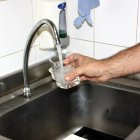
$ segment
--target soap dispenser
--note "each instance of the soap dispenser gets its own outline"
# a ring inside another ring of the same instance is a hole
[[[67,35],[67,31],[66,16],[66,12],[65,7],[66,9],[66,3],[64,2],[65,3],[60,3],[58,6],[59,10],[60,8],[59,17],[59,27],[58,25],[59,34],[61,45],[61,47],[65,48],[68,47],[70,40],[69,36]]]
[[[66,20],[66,12],[65,11],[66,3],[60,3],[58,6],[59,9],[61,9],[59,15],[59,36],[60,38],[64,38],[67,37],[67,33]]]

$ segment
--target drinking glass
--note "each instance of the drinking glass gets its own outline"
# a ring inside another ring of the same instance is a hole
[[[53,79],[55,79],[57,86],[64,89],[68,89],[78,85],[80,82],[80,78],[78,77],[77,76],[74,80],[70,81],[66,81],[64,77],[71,71],[75,69],[72,65],[68,64],[69,65],[64,65],[63,61],[64,61],[67,56],[73,54],[71,53],[63,53],[62,56],[62,64],[60,64],[59,57],[58,55],[50,58],[49,60],[51,63],[51,67],[50,71],[52,74]]]

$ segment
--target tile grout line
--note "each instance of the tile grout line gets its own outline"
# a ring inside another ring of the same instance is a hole
[[[140,28],[139,26],[138,28],[139,19],[139,14],[140,14],[139,10],[140,6],[139,8],[140,3],[139,5],[139,0],[138,1],[138,5],[137,9],[138,7],[137,12],[137,17],[136,30],[136,44],[138,40],[138,29],[139,27]]]
[[[5,56],[0,56],[0,58],[2,58],[16,54],[22,52],[24,50],[20,50],[18,51],[4,55]]]
[[[24,52],[24,49],[11,53],[4,55],[0,56],[0,59],[5,57],[9,56],[22,52]],[[34,12],[33,8],[34,8],[33,0],[31,0],[32,9],[32,15],[33,27],[35,23],[34,18],[34,13],[33,12]],[[31,49],[34,47],[36,47],[36,45],[34,46],[32,46]],[[35,3],[35,5],[36,5],[36,4]]]
[[[37,16],[37,0],[33,1],[34,0],[31,0],[32,6],[32,15],[33,27],[35,24],[35,16]],[[37,46],[35,49],[35,63],[37,61],[36,57],[37,51]]]
[[[24,53],[24,49],[22,50],[21,50],[11,53],[1,56],[0,55],[0,59],[5,57],[9,56],[22,52]],[[31,49],[36,48],[38,45],[31,47]]]
[[[72,38],[71,36],[71,40],[72,39],[83,41],[92,42],[100,44],[109,45],[116,46],[116,47],[129,48],[126,46],[124,46],[112,44],[101,42],[99,42],[88,40],[76,38]]]
[[[138,28],[139,18],[139,14],[140,14],[139,10],[140,6],[139,8],[140,3],[139,5],[139,0],[138,1],[138,5],[137,9],[138,7],[137,11],[137,15],[136,28],[136,38],[135,42],[137,43],[138,39],[138,30],[139,26]],[[134,74],[134,78],[135,80],[137,76],[135,75],[137,74]]]
[[[95,9],[94,12],[94,19],[93,17],[94,21],[94,25],[93,36],[93,42],[94,40],[93,45],[93,57],[95,58],[96,53],[95,50],[96,52],[95,47],[95,20],[96,22],[95,13]]]

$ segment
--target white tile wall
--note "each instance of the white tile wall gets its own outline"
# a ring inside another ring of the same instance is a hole
[[[56,54],[55,51],[51,51],[47,50],[43,51],[45,50],[41,51],[43,50],[39,49],[39,46],[37,46],[36,49],[36,62],[39,62],[47,59],[50,58],[50,57],[55,55]]]
[[[127,48],[117,46],[109,45],[105,44],[95,43],[95,58],[98,59],[103,59],[113,55],[114,54],[115,54],[120,51],[125,49]]]
[[[13,0],[9,1],[2,1],[0,4],[0,20],[1,18],[0,27],[0,77],[15,71],[22,68],[23,64],[23,50],[24,50],[27,38],[33,26],[33,20],[32,1],[30,0],[26,0],[22,1],[16,0]],[[30,64],[36,63],[35,62],[35,51],[33,47],[33,51],[31,53]]]
[[[38,20],[37,19],[37,0],[31,0],[32,4],[33,15],[33,19],[34,25],[36,24]]]
[[[23,65],[23,56],[24,52],[23,51],[19,51],[21,52],[14,53],[10,55],[0,58],[0,77],[1,77],[10,73],[11,73],[20,69],[22,69]],[[36,55],[35,51],[36,51],[34,46],[31,50],[29,58],[29,65],[33,64],[34,62],[35,64],[35,53]]]
[[[71,38],[84,39],[84,40],[93,41],[94,33],[94,28],[89,26],[86,22],[84,22],[81,28],[77,29],[75,27],[73,23],[74,21],[78,16],[78,0],[67,0],[67,20],[68,34],[69,34]],[[93,16],[93,11],[92,9],[91,16],[92,18]],[[94,19],[93,20],[94,22]]]
[[[51,0],[53,1],[47,0],[37,0],[37,17],[35,17],[37,21],[41,19],[45,19],[43,18],[49,19],[53,21],[58,28],[59,19],[59,15],[60,9],[58,9],[57,5],[58,7],[58,5],[61,1],[63,2],[66,0],[60,0],[62,1],[56,0]]]
[[[26,0],[22,1],[16,0],[11,0],[9,1],[4,1],[0,3],[0,20],[1,18],[0,25],[0,57],[16,52],[20,51],[24,49],[27,38],[29,33],[33,26],[32,7],[32,5],[31,0]]]
[[[139,10],[140,8],[140,0],[100,0],[101,5],[97,8],[91,12],[94,23],[93,27],[88,26],[86,22],[85,22],[80,29],[76,29],[72,22],[78,17],[78,0],[67,0],[67,21],[68,33],[71,38],[70,45],[68,48],[69,51],[75,52],[94,57],[98,59],[102,59],[112,55],[119,51],[131,46],[137,42],[140,42],[140,9],[138,14],[138,1],[139,3]],[[51,0],[53,1],[45,0],[26,0],[22,1],[16,0],[9,1],[0,1],[0,20],[1,18],[0,27],[0,77],[9,73],[17,70],[22,68],[23,58],[23,49],[24,49],[27,37],[34,24],[41,18],[48,18],[52,20],[58,27],[58,16],[59,10],[54,9],[54,4],[50,4],[48,8],[46,8],[47,5],[44,3],[49,2],[56,3],[62,0]],[[35,44],[35,47],[33,47],[31,53],[30,64],[32,64],[46,59],[55,54],[48,51],[43,51],[39,50],[40,42]]]
[[[101,0],[101,4],[99,8],[96,9],[95,14],[95,41],[105,43],[112,44],[129,47],[136,43],[136,36],[137,20],[138,4],[138,0]]]
[[[67,50],[70,52],[73,52],[78,53],[92,57],[94,56],[94,43],[92,42],[80,40],[75,39],[71,39],[70,41],[70,45]]]
[[[55,0],[51,1],[47,0],[36,0],[37,4],[36,5],[36,14],[34,18],[35,22],[35,23],[40,20],[43,19],[48,19],[52,21],[53,21],[57,28],[58,30],[59,19],[59,15],[60,9],[58,9],[58,4],[62,3],[60,2],[65,2],[65,0]],[[38,40],[41,48],[54,48],[54,45],[52,35],[48,32],[49,30],[46,33],[46,31],[40,34]]]

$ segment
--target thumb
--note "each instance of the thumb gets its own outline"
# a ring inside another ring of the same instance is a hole
[[[65,80],[68,81],[74,80],[76,77],[81,75],[84,74],[84,69],[81,67],[79,67],[75,69],[69,73],[65,76]]]

